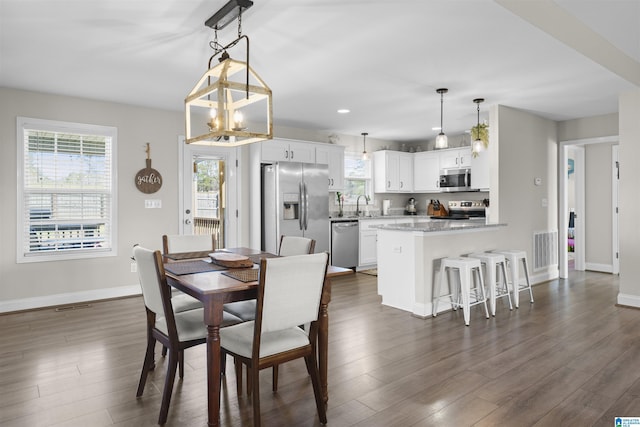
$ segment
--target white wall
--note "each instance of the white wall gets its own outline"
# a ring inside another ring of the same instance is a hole
[[[558,141],[569,141],[583,139],[604,137],[607,136],[618,135],[618,114],[615,113],[606,115],[589,117],[564,121],[558,123]]]
[[[498,106],[497,111],[492,111],[492,134],[498,135],[498,140],[491,139],[490,144],[499,144],[494,149],[498,155],[499,168],[497,176],[498,186],[492,185],[491,195],[492,215],[497,204],[500,223],[507,223],[509,227],[506,233],[499,233],[504,237],[495,243],[503,248],[527,250],[529,264],[533,262],[533,232],[558,230],[557,213],[557,153],[556,122],[532,114],[524,111],[504,106]],[[538,280],[558,277],[558,267],[550,267],[537,273]],[[534,185],[534,178],[541,178],[543,183],[539,186]],[[497,125],[497,133],[493,130]]]
[[[640,261],[640,223],[637,218],[640,211],[640,199],[637,192],[640,187],[640,174],[637,173],[640,156],[640,96],[640,88],[621,95],[619,99],[619,119],[620,141],[619,151],[620,167],[619,200],[620,211],[619,218],[620,240],[620,278],[618,303],[631,306],[640,307]]]
[[[0,311],[9,300],[17,301],[16,310],[32,303],[41,304],[51,295],[74,294],[61,298],[48,298],[53,303],[65,303],[72,300],[126,294],[138,289],[137,274],[130,272],[131,247],[136,243],[152,248],[161,248],[161,234],[177,232],[178,194],[177,138],[184,130],[182,114],[112,103],[39,93],[0,88],[0,196],[3,202],[0,206],[0,274],[2,278],[0,289]],[[105,258],[19,264],[16,263],[16,158],[17,153],[16,116],[113,126],[118,129],[118,235],[117,256]],[[145,166],[145,142],[150,142],[153,167],[163,175],[163,186],[156,194],[146,196],[134,187],[134,175]],[[144,198],[162,199],[162,209],[144,209]],[[37,300],[24,301],[33,298]]]
[[[585,145],[585,211],[584,215],[585,233],[585,257],[586,269],[607,270],[612,267],[612,225],[613,217],[611,204],[612,184],[612,174],[611,170],[612,152],[612,143],[604,143],[600,144]]]

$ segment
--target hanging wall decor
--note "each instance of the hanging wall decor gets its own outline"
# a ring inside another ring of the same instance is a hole
[[[135,184],[137,189],[146,194],[156,193],[162,186],[162,177],[159,172],[151,167],[150,148],[150,143],[146,143],[146,150],[147,155],[146,162],[146,167],[140,170],[135,177]]]

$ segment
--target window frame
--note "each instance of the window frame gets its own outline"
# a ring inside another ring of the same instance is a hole
[[[369,204],[373,204],[375,202],[374,195],[375,195],[373,185],[373,162],[371,156],[367,159],[362,159],[362,153],[360,153],[345,151],[345,157],[344,180],[345,181],[344,188],[347,189],[347,181],[364,181],[365,189],[365,195],[369,197]],[[350,176],[347,169],[347,162],[348,158],[356,159],[360,159],[367,162],[366,173],[364,177],[358,177]],[[343,191],[344,197],[344,205],[356,205],[357,201],[357,197],[349,197]]]
[[[117,182],[117,127],[23,117],[18,116],[16,122],[17,152],[17,196],[16,201],[17,215],[16,222],[17,226],[16,235],[16,263],[22,263],[41,262],[67,260],[110,257],[117,256],[117,237],[118,233],[117,214],[118,189]],[[108,248],[65,249],[54,251],[35,251],[25,252],[25,239],[29,238],[24,230],[31,230],[31,224],[26,215],[24,203],[26,194],[25,187],[25,138],[27,131],[35,131],[88,135],[103,136],[111,139],[111,152],[110,167],[111,171],[110,190],[110,211],[108,217],[110,228],[109,238],[110,244]]]

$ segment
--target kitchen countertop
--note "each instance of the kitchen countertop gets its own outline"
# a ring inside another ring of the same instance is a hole
[[[424,221],[428,221],[430,217],[427,215],[423,215],[419,214],[417,215],[387,215],[383,216],[381,215],[356,217],[354,216],[334,217],[330,217],[330,221],[334,222],[345,221],[373,220],[386,219],[395,219],[414,218],[418,218]]]
[[[489,228],[495,228],[504,227],[508,224],[496,223],[498,224],[487,224],[484,219],[471,219],[467,220],[436,220],[402,224],[377,225],[373,225],[372,228],[376,228],[382,230],[405,231],[411,232],[434,233],[446,233],[462,231],[480,231]]]

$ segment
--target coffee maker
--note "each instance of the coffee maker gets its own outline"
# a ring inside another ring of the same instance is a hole
[[[417,214],[416,201],[414,197],[410,198],[409,199],[405,209],[405,213],[408,215],[415,215]]]

